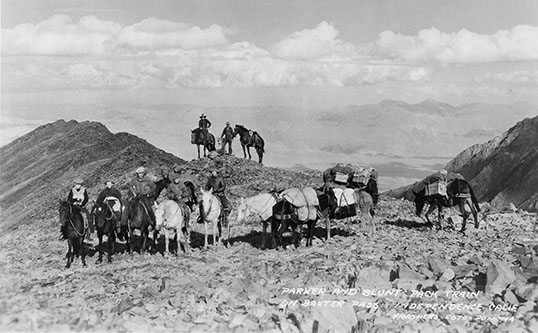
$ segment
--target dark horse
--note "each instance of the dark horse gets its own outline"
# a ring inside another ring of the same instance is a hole
[[[198,158],[200,158],[200,146],[204,146],[203,154],[205,158],[206,155],[206,151],[211,152],[216,150],[215,143],[215,139],[214,135],[210,133],[206,130],[200,128],[196,128],[191,131],[191,143],[197,145],[198,154]]]
[[[331,188],[326,186],[322,186],[322,187],[315,190],[317,194],[319,203],[319,217],[325,220],[326,226],[326,240],[330,240],[330,230],[331,218],[338,207],[337,203],[337,199],[334,193]]]
[[[103,235],[107,235],[107,242],[108,248],[107,259],[110,264],[112,261],[112,255],[114,254],[114,250],[116,238],[116,234],[115,230],[117,225],[119,225],[119,218],[113,208],[116,202],[112,200],[105,200],[99,205],[98,205],[94,211],[94,219],[99,241],[99,255],[97,263],[101,263],[103,255]]]
[[[70,267],[75,257],[81,257],[81,260],[84,267],[86,266],[85,255],[83,243],[86,232],[83,219],[80,208],[65,201],[60,201],[59,214],[61,226],[63,226],[62,231],[63,236],[67,239],[68,244],[67,261],[66,268]]]
[[[141,230],[140,231],[143,241],[140,252],[142,253],[145,251],[147,242],[149,237],[149,230],[150,225],[154,231],[153,236],[153,240],[155,241],[157,232],[154,224],[151,220],[149,210],[153,208],[149,204],[158,198],[161,192],[171,181],[166,177],[164,177],[155,183],[156,186],[154,191],[147,196],[138,195],[131,200],[128,204],[129,206],[129,210],[127,218],[127,230],[128,234],[127,243],[130,255],[132,252],[132,244],[134,232],[135,229]]]
[[[463,219],[462,226],[460,232],[464,232],[466,228],[466,222],[469,215],[465,208],[465,203],[470,207],[475,223],[475,228],[479,228],[479,223],[477,214],[480,210],[477,200],[471,187],[467,181],[457,178],[451,181],[450,181],[447,187],[447,193],[448,197],[438,194],[427,196],[424,189],[418,192],[412,192],[415,196],[416,213],[419,217],[426,203],[430,205],[428,210],[425,214],[426,219],[431,226],[428,216],[436,207],[438,210],[438,218],[437,229],[441,229],[442,207],[449,207],[458,206]]]
[[[273,244],[278,246],[283,244],[283,234],[290,226],[292,231],[292,241],[297,249],[299,245],[300,239],[300,234],[296,232],[296,228],[301,222],[297,220],[297,216],[295,212],[295,207],[291,203],[286,200],[279,200],[272,208],[271,229]],[[275,239],[277,243],[275,244]]]
[[[234,131],[234,136],[239,135],[244,154],[244,159],[247,155],[251,160],[250,147],[255,147],[256,151],[259,158],[259,163],[262,163],[264,151],[264,141],[262,137],[255,131],[251,131],[241,125],[236,124]]]

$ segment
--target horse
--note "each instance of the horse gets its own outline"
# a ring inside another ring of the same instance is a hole
[[[265,151],[264,148],[264,141],[262,137],[255,131],[251,131],[241,125],[236,124],[234,130],[233,138],[234,136],[239,135],[244,154],[245,159],[248,151],[248,158],[251,160],[250,147],[255,147],[256,151],[259,158],[259,163],[262,163],[263,159],[263,155]]]
[[[447,196],[436,194],[427,196],[424,189],[418,192],[412,191],[415,196],[416,214],[419,218],[426,203],[430,205],[428,210],[425,214],[425,218],[429,224],[432,224],[429,219],[428,215],[434,211],[437,207],[438,213],[438,219],[436,227],[438,230],[442,227],[441,223],[442,219],[442,207],[449,207],[458,206],[463,220],[460,232],[465,232],[466,228],[466,222],[469,215],[465,208],[465,203],[469,206],[475,222],[475,228],[479,228],[478,213],[480,210],[477,199],[469,183],[463,179],[455,178],[448,183],[447,190]]]
[[[299,246],[300,234],[296,232],[296,228],[300,223],[297,219],[295,207],[288,201],[284,199],[282,199],[275,204],[272,208],[271,228],[273,239],[273,245],[275,238],[277,242],[277,246],[283,244],[283,234],[290,226],[292,233],[292,241],[296,248]]]
[[[204,158],[206,155],[206,151],[211,152],[216,150],[215,145],[215,139],[214,135],[206,130],[200,128],[196,128],[191,131],[191,144],[196,144],[198,153],[198,159],[200,159],[200,146],[203,146],[204,150],[203,151]]]
[[[114,200],[105,200],[101,204],[97,206],[93,212],[95,224],[99,241],[99,255],[97,263],[101,263],[103,255],[103,235],[107,236],[108,251],[107,258],[108,262],[111,263],[115,245],[116,235],[115,229],[119,222],[119,218],[113,208],[118,202]]]
[[[339,218],[343,215],[345,217],[353,217],[358,215],[360,220],[365,222],[370,225],[370,229],[369,236],[373,235],[375,232],[375,228],[374,217],[375,213],[374,206],[375,208],[373,197],[363,189],[353,189],[347,188],[340,193],[336,193],[338,188],[334,188],[333,191],[337,199],[337,207],[333,213],[329,217]]]
[[[262,248],[265,248],[267,230],[267,226],[272,215],[272,207],[276,204],[277,200],[276,196],[272,194],[268,193],[261,193],[257,195],[249,198],[245,198],[241,197],[239,205],[237,209],[237,222],[242,223],[245,218],[252,214],[255,214],[259,216],[263,225],[263,233]]]
[[[157,206],[155,211],[156,223],[156,230],[164,229],[165,245],[164,253],[169,252],[170,254],[169,240],[175,236],[177,241],[178,251],[181,247],[179,246],[182,245],[185,252],[190,252],[188,239],[183,232],[184,227],[186,227],[186,222],[184,219],[184,215],[179,204],[172,200],[165,200]]]
[[[319,203],[319,210],[318,216],[325,220],[326,226],[326,240],[330,240],[331,216],[338,207],[337,203],[337,199],[334,193],[330,187],[323,186],[315,190],[317,194]]]
[[[75,256],[80,257],[84,267],[86,267],[85,254],[86,256],[83,246],[84,238],[86,234],[86,230],[80,208],[66,201],[59,201],[59,217],[61,225],[63,226],[62,231],[63,236],[67,239],[68,244],[67,261],[66,268],[70,268]]]
[[[212,189],[208,191],[201,189],[202,195],[200,204],[200,217],[204,224],[205,237],[204,238],[204,249],[208,249],[208,224],[213,224],[213,244],[215,244],[218,236],[218,244],[222,245],[221,235],[222,233],[222,227],[224,223],[225,217],[222,213],[222,205],[219,198],[213,194]],[[228,226],[228,236],[229,234],[229,224]]]
[[[146,207],[142,201],[142,199],[140,196],[136,196],[129,204],[129,216],[127,216],[127,224],[128,234],[127,245],[129,249],[129,253],[132,254],[132,244],[134,232],[135,228],[139,230],[143,239],[143,243],[140,251],[142,255],[146,248],[146,244],[149,237],[149,228],[152,224],[148,209],[153,209],[150,207]]]

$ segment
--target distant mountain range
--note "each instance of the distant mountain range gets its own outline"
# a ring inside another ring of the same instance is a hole
[[[474,145],[464,150],[445,166],[448,171],[460,173],[469,181],[480,202],[488,201],[495,206],[502,206],[512,202],[516,207],[530,211],[538,211],[538,116],[519,122],[504,133],[484,143]],[[411,189],[414,183],[406,186],[388,191],[384,194],[398,198],[413,199]]]
[[[0,216],[1,228],[40,217],[56,209],[58,198],[67,198],[67,192],[73,185],[74,178],[82,177],[94,197],[104,187],[103,182],[108,179],[114,180],[120,187],[125,185],[132,176],[136,167],[143,165],[155,170],[162,164],[185,163],[182,159],[155,147],[144,140],[127,133],[112,134],[104,125],[94,122],[81,122],[60,120],[40,127],[31,132],[0,148],[1,159],[0,164]]]

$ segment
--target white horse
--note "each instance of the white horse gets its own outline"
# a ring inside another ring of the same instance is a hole
[[[201,201],[201,205],[200,216],[204,224],[205,235],[204,240],[204,249],[208,249],[208,224],[213,224],[213,244],[215,244],[218,236],[218,244],[222,245],[221,235],[222,233],[222,222],[223,218],[221,216],[222,209],[222,205],[219,198],[214,195],[212,189],[205,191],[201,189],[202,194]],[[229,230],[228,233],[229,236]]]
[[[165,243],[165,248],[164,253],[169,252],[170,254],[169,244],[169,240],[177,236],[178,252],[182,244],[185,252],[190,252],[189,242],[183,233],[182,229],[185,225],[184,216],[182,209],[175,201],[169,200],[165,200],[157,206],[155,211],[156,225],[156,230],[160,231],[162,227],[164,229]]]
[[[277,202],[275,196],[269,193],[261,193],[257,195],[249,198],[245,198],[241,197],[237,212],[238,216],[237,218],[239,223],[243,222],[245,218],[252,214],[255,214],[259,216],[263,225],[263,233],[262,248],[264,248],[266,240],[267,226],[269,220],[273,215],[272,208]]]

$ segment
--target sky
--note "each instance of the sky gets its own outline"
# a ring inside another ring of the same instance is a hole
[[[106,104],[188,104],[208,106],[239,106],[278,105],[308,108],[319,107],[327,108],[380,102],[385,99],[401,100],[412,103],[433,99],[455,105],[472,102],[507,103],[538,101],[538,1],[459,0],[447,1],[436,0],[272,1],[245,0],[127,1],[95,0],[80,1],[68,0],[9,0],[1,2],[2,117],[18,114],[23,106],[61,103],[79,105],[98,102]]]

